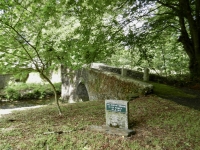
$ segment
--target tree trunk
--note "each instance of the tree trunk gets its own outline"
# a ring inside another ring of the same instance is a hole
[[[190,58],[189,67],[191,80],[196,81],[200,81],[200,54],[198,53],[196,54],[195,55],[195,56]]]
[[[200,21],[199,8],[200,4],[200,0],[195,0],[195,3],[196,13],[194,13],[192,8],[191,8],[189,0],[179,0],[179,11],[178,13],[179,21],[181,36],[180,35],[179,40],[183,45],[184,49],[188,55],[190,60],[189,63],[189,67],[191,80],[196,81],[200,81],[200,27],[199,25]]]
[[[49,84],[51,85],[54,92],[55,100],[59,114],[60,115],[62,115],[62,113],[59,103],[58,99],[58,95],[54,85],[51,83]]]
[[[182,35],[179,39],[179,40],[183,45],[185,51],[189,57],[189,65],[190,77],[192,81],[200,81],[200,48],[197,47],[195,42],[193,41],[192,43],[189,39],[189,37],[187,41],[183,34]]]
[[[62,113],[59,103],[58,99],[58,95],[56,89],[54,85],[51,81],[47,76],[44,76],[46,75],[40,72],[41,76],[50,84],[53,90],[55,98],[55,100],[59,114],[60,115],[62,115]]]

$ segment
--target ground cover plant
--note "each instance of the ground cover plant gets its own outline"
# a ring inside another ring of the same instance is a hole
[[[54,92],[51,87],[50,84],[40,84],[22,83],[14,83],[16,84],[11,84],[6,87],[3,91],[4,94],[3,94],[6,99],[11,100],[15,100],[32,99],[43,99],[48,97],[52,97],[54,94]],[[59,95],[61,92],[61,83],[56,83],[54,84],[57,92]]]
[[[186,106],[180,105],[172,101],[168,100],[152,95],[146,97],[138,98],[130,102],[130,128],[135,130],[136,134],[129,137],[116,136],[88,130],[89,125],[105,125],[105,112],[104,101],[91,101],[73,104],[62,104],[61,107],[63,111],[63,115],[59,116],[57,112],[56,106],[52,105],[45,106],[40,108],[23,111],[16,111],[11,114],[3,115],[0,119],[0,149],[45,149],[70,149],[75,150],[79,149],[84,150],[95,150],[99,149],[116,150],[139,150],[147,149],[158,150],[169,150],[173,149],[180,150],[196,150],[200,149],[199,143],[200,135],[199,125],[200,123],[200,113],[199,111]]]

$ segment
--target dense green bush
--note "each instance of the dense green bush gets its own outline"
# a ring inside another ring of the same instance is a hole
[[[6,91],[6,98],[10,100],[19,100],[20,98],[20,93],[17,91],[11,88],[8,88]]]
[[[50,85],[51,84],[30,84],[22,83],[19,83],[15,84],[11,84],[7,86],[4,90],[5,94],[6,93],[5,97],[9,100],[16,100],[33,99],[41,99],[53,96],[54,94],[54,93]],[[57,83],[53,84],[55,85],[57,93],[60,94],[61,92],[61,83]]]

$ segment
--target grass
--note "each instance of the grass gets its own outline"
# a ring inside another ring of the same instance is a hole
[[[196,98],[196,95],[194,95],[186,93],[179,89],[175,87],[164,84],[162,84],[154,82],[148,82],[154,86],[154,94],[162,96],[165,95],[173,95],[174,97],[181,98]]]
[[[63,111],[63,115],[58,117],[57,108],[53,105],[45,106],[40,108],[21,111],[16,111],[12,114],[4,115],[0,120],[0,149],[5,150],[9,149],[36,150],[56,149],[63,150],[122,150],[147,150],[145,149],[154,150],[199,150],[200,148],[199,144],[200,134],[199,126],[200,124],[200,112],[185,106],[179,105],[171,101],[154,96],[146,96],[148,97],[138,98],[130,102],[129,111],[130,109],[130,128],[135,130],[136,134],[129,137],[116,136],[87,130],[88,125],[105,125],[105,110],[104,101],[92,101],[73,104],[62,104],[61,107]],[[68,131],[70,132],[59,134],[43,134],[50,131]]]

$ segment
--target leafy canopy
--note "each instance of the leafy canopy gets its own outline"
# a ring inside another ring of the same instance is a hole
[[[22,1],[10,0],[1,2],[0,25],[1,23],[0,32],[1,36],[0,43],[0,50],[1,66],[5,66],[4,70],[9,71],[14,70],[14,72],[18,70],[26,70],[30,71],[35,70],[39,72],[47,72],[58,66],[58,64],[63,64],[74,69],[83,65],[83,64],[105,59],[105,57],[111,54],[111,52],[108,48],[110,43],[106,42],[109,40],[109,31],[106,27],[105,18],[110,15],[99,9],[109,2],[103,1],[100,7],[95,3],[91,3],[91,1],[61,1],[54,0],[28,1]]]

